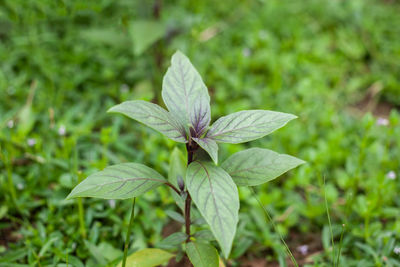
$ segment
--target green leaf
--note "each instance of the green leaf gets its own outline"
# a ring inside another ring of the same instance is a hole
[[[216,142],[212,139],[208,138],[192,138],[195,142],[209,154],[211,158],[214,162],[216,165],[218,162],[218,146]]]
[[[148,126],[158,131],[173,140],[179,142],[186,143],[186,134],[184,128],[169,112],[157,105],[152,103],[140,100],[136,100],[134,101],[127,101],[113,107],[108,110],[108,112],[119,113],[123,114]]]
[[[159,249],[155,248],[148,248],[136,252],[127,257],[126,266],[129,267],[151,267],[158,266],[162,264],[167,263],[174,255],[164,250]],[[117,267],[121,267],[122,265],[122,260],[117,266]]]
[[[250,148],[234,154],[221,164],[221,167],[230,174],[235,183],[239,186],[256,186],[272,180],[286,172],[306,162],[296,158],[285,154],[281,154],[267,149],[255,148]]]
[[[178,50],[172,57],[171,64],[166,73],[163,79],[162,92],[163,99],[169,111],[175,115],[180,120],[182,124],[186,126],[190,125],[194,129],[190,136],[199,137],[204,133],[208,126],[211,118],[210,105],[210,99],[207,88],[203,82],[201,77],[197,71],[186,56]]]
[[[186,252],[188,256],[194,267],[218,267],[219,265],[219,258],[217,250],[211,245],[209,244],[198,242],[192,242],[194,241],[190,242],[186,245]]]
[[[241,111],[219,118],[211,127],[207,133],[206,137],[213,139],[218,142],[227,143],[241,143],[246,142],[260,138],[282,127],[291,120],[297,118],[297,117],[291,114],[284,113],[264,110],[244,110],[246,111]]]
[[[229,174],[219,167],[210,162],[206,162],[194,161],[188,167],[186,180],[187,184],[187,188],[194,202],[202,215],[210,227],[216,239],[220,245],[226,259],[230,252],[237,225],[238,219],[239,202],[238,191],[236,186]]]
[[[158,172],[144,165],[135,163],[124,163],[111,166],[106,168],[102,171],[92,174],[74,188],[67,198],[68,199],[79,197],[95,197],[107,199],[124,199],[136,197],[166,182],[165,178],[161,176]]]
[[[134,54],[137,56],[141,54],[148,48],[153,44],[160,39],[165,35],[166,29],[164,25],[159,22],[155,21],[147,20],[141,20],[139,21],[134,21],[131,25],[129,30],[134,46]]]
[[[157,246],[161,248],[166,249],[178,248],[178,246],[186,241],[187,237],[187,236],[185,233],[181,232],[177,232],[170,235],[161,241]]]

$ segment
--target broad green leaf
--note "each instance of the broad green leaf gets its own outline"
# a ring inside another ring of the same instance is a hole
[[[184,128],[169,112],[157,105],[152,103],[140,100],[136,100],[132,101],[127,101],[113,107],[108,110],[108,112],[119,113],[123,114],[144,124],[160,132],[171,139],[178,142],[186,142],[186,136]]]
[[[239,202],[238,191],[236,186],[229,174],[219,167],[210,162],[205,162],[195,161],[189,165],[186,178],[187,188],[194,202],[202,215],[208,224],[216,239],[220,245],[226,259],[230,252],[237,225],[238,219]]]
[[[133,42],[134,48],[134,54],[137,56],[141,54],[148,48],[153,44],[160,39],[165,35],[166,29],[164,25],[157,21],[145,20],[141,20],[139,21],[135,21],[131,24],[130,29],[130,34]]]
[[[251,148],[235,153],[220,165],[224,170],[228,172],[234,181],[239,186],[256,186],[272,180],[286,172],[306,162],[296,158],[285,154],[281,154],[267,149],[255,148]]]
[[[208,138],[192,138],[195,142],[209,154],[211,158],[215,163],[216,165],[218,162],[218,146],[216,142],[212,139]]]
[[[194,137],[200,137],[202,133],[206,130],[210,122],[211,117],[210,108],[210,99],[207,88],[203,82],[201,77],[197,71],[186,56],[178,50],[172,57],[171,64],[166,73],[163,79],[162,92],[163,99],[169,111],[175,115],[187,129],[191,126],[194,131],[190,134]]]
[[[211,127],[207,133],[206,137],[213,139],[218,142],[227,143],[241,143],[246,142],[260,138],[282,127],[291,120],[297,118],[297,117],[291,114],[284,113],[264,110],[244,110],[246,111],[241,111],[219,118]]]
[[[159,249],[155,248],[148,248],[136,252],[127,257],[126,266],[127,267],[151,267],[158,266],[162,264],[167,263],[174,255],[164,250]],[[122,261],[116,266],[118,267],[122,267]]]
[[[67,198],[68,199],[79,197],[95,197],[107,199],[124,199],[136,197],[166,182],[166,180],[156,171],[144,165],[135,163],[122,163],[105,168],[104,170],[91,175],[88,177],[74,188]]]
[[[219,258],[217,250],[211,245],[206,243],[197,242],[191,241],[186,246],[186,252],[188,256],[194,267],[218,267],[219,265]]]

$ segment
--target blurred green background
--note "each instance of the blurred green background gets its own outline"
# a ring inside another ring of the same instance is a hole
[[[162,77],[168,66],[171,55],[179,48],[189,57],[202,76],[210,92],[213,118],[244,109],[267,109],[296,114],[299,118],[280,130],[258,141],[240,145],[223,145],[220,149],[221,160],[245,147],[258,146],[299,157],[308,163],[266,185],[255,188],[256,194],[273,218],[277,229],[266,219],[261,207],[248,188],[240,189],[241,206],[240,220],[229,266],[286,266],[287,258],[278,234],[282,234],[301,266],[331,266],[330,233],[325,205],[327,200],[337,250],[343,223],[345,225],[340,266],[400,266],[400,89],[400,2],[392,0],[215,1],[107,0],[98,1],[60,0],[2,0],[0,7],[0,266],[113,266],[120,258],[128,222],[130,201],[109,201],[96,199],[64,200],[69,191],[84,177],[108,165],[123,162],[145,163],[166,176],[170,153],[176,144],[150,129],[124,117],[105,113],[108,108],[125,100],[142,99],[163,104],[160,97]],[[160,188],[141,197],[137,201],[138,215],[134,225],[131,251],[146,247],[155,247],[173,230],[180,230],[182,225],[173,222],[175,206],[167,188]]]

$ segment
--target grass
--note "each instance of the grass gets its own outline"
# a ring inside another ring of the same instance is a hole
[[[164,1],[159,18],[154,13],[154,1],[76,1],[39,1],[5,0],[0,7],[0,251],[0,266],[32,265],[81,266],[111,266],[122,258],[123,245],[129,220],[130,202],[89,199],[65,202],[66,195],[79,180],[111,163],[140,162],[156,168],[162,174],[168,173],[169,151],[175,144],[137,123],[105,113],[112,105],[130,99],[160,100],[160,80],[174,51],[179,48],[189,56],[209,87],[214,118],[243,109],[268,109],[297,114],[299,118],[274,134],[255,142],[238,146],[221,146],[220,158],[254,144],[305,159],[308,164],[258,189],[257,197],[268,210],[276,224],[276,229],[264,219],[263,211],[248,189],[240,189],[241,209],[240,220],[230,262],[234,267],[253,257],[270,263],[290,261],[283,253],[280,236],[284,237],[298,263],[307,266],[330,266],[332,251],[324,197],[328,201],[335,245],[341,243],[340,266],[400,266],[400,260],[394,249],[400,246],[399,189],[400,127],[400,66],[400,6],[398,2],[381,0],[295,1]],[[173,225],[165,212],[175,207],[167,189],[159,189],[140,198],[136,205],[135,223],[133,227],[131,251],[146,247],[155,247],[165,236],[165,229]],[[164,33],[154,45],[145,45],[132,29],[137,22],[152,18]],[[296,251],[299,245],[308,245],[306,256]],[[319,188],[323,176],[327,177],[324,195]],[[142,45],[146,48],[139,54],[137,47]],[[342,224],[347,226],[342,238]]]

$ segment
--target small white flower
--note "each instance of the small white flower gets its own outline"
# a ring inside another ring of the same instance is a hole
[[[394,251],[395,254],[399,255],[400,253],[400,247],[396,246],[393,251]]]
[[[297,247],[297,251],[299,251],[302,255],[306,255],[308,253],[308,249],[309,249],[308,245],[302,245]]]
[[[33,146],[36,144],[36,139],[32,138],[29,138],[27,141],[28,146],[32,147]]]
[[[24,185],[22,183],[18,183],[17,186],[18,189],[20,190],[24,189]]]
[[[113,210],[116,206],[116,201],[113,199],[112,199],[108,200],[109,207],[110,206]]]
[[[14,127],[14,121],[13,120],[9,120],[7,123],[8,128],[10,128],[10,129]]]
[[[378,118],[376,124],[379,126],[388,126],[389,124],[389,120],[385,118],[380,118],[382,117]]]
[[[395,172],[393,171],[389,171],[386,175],[387,178],[391,180],[397,179],[396,178],[397,176]]]
[[[58,129],[58,133],[60,136],[64,136],[66,133],[66,127],[63,125],[61,125]]]
[[[77,243],[75,242],[74,241],[71,245],[72,250],[76,250],[74,249],[77,247]]]
[[[250,49],[246,47],[246,49],[245,47],[242,51],[243,56],[245,57],[249,57],[251,54],[251,50]]]

